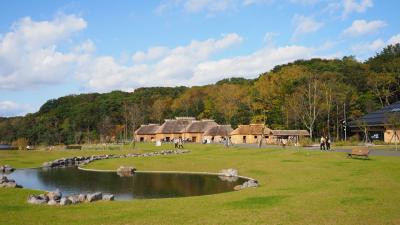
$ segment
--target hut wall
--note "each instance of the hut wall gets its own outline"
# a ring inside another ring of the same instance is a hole
[[[396,130],[398,131],[396,132],[398,137],[397,139],[395,135],[394,134],[394,130],[392,129],[387,129],[386,131],[385,129],[384,136],[384,142],[386,143],[390,143],[394,144],[397,140],[397,143],[400,143],[400,140],[398,138],[400,138],[400,130]]]
[[[203,139],[203,133],[183,133],[183,137],[185,140],[188,139],[191,141],[194,139],[196,140],[193,142],[198,143],[202,143]]]
[[[262,136],[263,135],[232,135],[231,138],[231,142],[234,144],[244,144],[242,143],[250,144],[254,144],[258,143],[258,142]],[[246,141],[244,143],[244,136]]]
[[[154,142],[156,139],[156,135],[152,134],[151,135],[149,134],[147,135],[135,135],[135,138],[137,142]]]
[[[163,139],[167,140],[165,139],[169,138],[169,140],[171,140],[175,138],[183,137],[184,136],[180,133],[164,134],[164,133],[162,134],[156,134],[156,139],[157,141],[161,141]]]

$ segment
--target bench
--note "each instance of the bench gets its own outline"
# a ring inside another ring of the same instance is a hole
[[[352,159],[353,156],[362,157],[368,158],[368,156],[370,152],[370,150],[366,147],[359,147],[357,148],[353,148],[351,152],[352,153],[348,153],[348,157],[351,157]]]
[[[77,150],[81,150],[82,148],[82,146],[78,145],[69,145],[65,146],[65,149],[70,150],[74,149]]]

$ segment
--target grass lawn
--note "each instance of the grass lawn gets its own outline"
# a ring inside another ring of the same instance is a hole
[[[262,185],[258,188],[214,195],[178,198],[124,201],[88,203],[63,207],[28,205],[26,201],[27,195],[38,192],[25,189],[0,189],[0,224],[400,224],[400,157],[373,156],[369,160],[347,159],[344,152],[324,152],[296,149],[254,149],[243,147],[232,148],[228,150],[218,145],[194,145],[184,145],[192,152],[188,154],[139,158],[115,159],[97,161],[85,167],[95,169],[115,169],[121,165],[133,165],[139,170],[196,171],[216,172],[224,168],[237,168],[241,175],[253,177]],[[117,154],[131,152],[133,150],[120,150],[44,151],[0,151],[0,165],[7,164],[20,168],[40,166],[42,162],[67,156],[99,154]],[[138,145],[140,151],[162,150],[150,145]],[[172,146],[165,147],[161,149],[171,149]]]

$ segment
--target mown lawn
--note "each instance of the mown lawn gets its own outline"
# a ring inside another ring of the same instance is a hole
[[[194,197],[126,201],[104,202],[58,207],[27,205],[26,200],[27,196],[35,191],[23,189],[0,189],[0,224],[400,224],[400,157],[372,157],[368,160],[347,159],[344,153],[334,152],[324,152],[296,149],[253,149],[242,147],[227,150],[217,145],[185,145],[187,149],[192,150],[190,154],[141,158],[117,159],[99,161],[89,164],[86,168],[105,169],[115,169],[121,165],[133,165],[139,170],[198,171],[216,172],[224,168],[237,168],[241,175],[252,177],[258,180],[262,185],[258,188],[220,194]],[[112,153],[113,154],[132,152],[132,150],[115,150],[107,151],[86,150],[82,151],[37,151],[33,152],[19,151],[10,152],[0,151],[0,165],[9,164],[18,168],[39,166],[44,161],[69,156]],[[140,151],[162,150],[150,145],[139,145]],[[165,146],[161,149],[171,148],[173,146]]]

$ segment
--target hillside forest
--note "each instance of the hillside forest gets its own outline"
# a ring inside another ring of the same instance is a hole
[[[153,123],[163,123],[164,119],[179,116],[192,116],[198,119],[213,119],[220,124],[230,124],[234,127],[240,124],[263,123],[273,129],[307,129],[314,138],[320,135],[330,135],[333,140],[343,139],[345,120],[349,121],[400,99],[400,44],[388,46],[374,56],[363,62],[358,61],[352,56],[329,60],[316,58],[309,60],[300,60],[273,68],[272,70],[259,75],[256,79],[247,79],[236,77],[222,80],[210,85],[187,87],[160,87],[138,88],[132,92],[115,91],[108,93],[92,93],[66,96],[48,101],[40,107],[39,111],[22,117],[0,118],[0,143],[11,143],[22,140],[30,144],[59,144],[113,142],[132,139],[133,131],[142,124]]]

